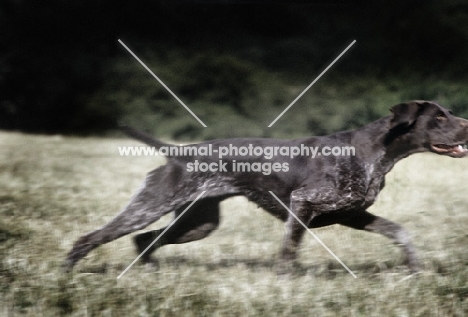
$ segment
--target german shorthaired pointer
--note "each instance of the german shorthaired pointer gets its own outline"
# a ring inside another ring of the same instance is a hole
[[[370,213],[366,209],[374,203],[385,182],[385,176],[399,160],[417,152],[431,152],[456,158],[465,156],[467,151],[464,145],[468,140],[468,120],[453,116],[451,112],[434,102],[422,101],[414,101],[396,105],[391,108],[392,115],[380,119],[354,131],[339,132],[328,136],[313,137],[291,140],[244,138],[209,141],[189,146],[199,149],[210,146],[213,153],[226,148],[259,147],[264,149],[277,147],[300,148],[355,148],[354,155],[343,156],[323,155],[314,157],[301,155],[293,156],[278,156],[270,159],[249,153],[245,155],[230,153],[223,157],[197,154],[185,156],[167,155],[168,162],[149,173],[141,188],[122,211],[106,225],[79,238],[68,255],[65,265],[69,270],[89,252],[100,245],[146,227],[172,211],[177,216],[204,191],[206,192],[142,257],[142,261],[151,261],[150,253],[159,247],[168,244],[178,244],[203,239],[219,226],[219,203],[226,198],[237,195],[244,195],[268,212],[286,223],[286,232],[281,250],[279,272],[290,270],[305,229],[268,191],[273,192],[310,228],[339,224],[356,229],[379,233],[391,239],[402,248],[406,262],[412,272],[418,271],[420,266],[407,232],[398,224]],[[143,252],[164,229],[139,234],[134,239],[139,253]],[[127,134],[158,149],[170,146],[132,128],[125,128]],[[269,173],[254,171],[254,163],[262,164],[275,161]],[[236,162],[248,162],[253,169],[249,172],[235,170]],[[221,167],[223,171],[204,168],[205,171],[196,170],[194,162],[205,163],[205,167]]]

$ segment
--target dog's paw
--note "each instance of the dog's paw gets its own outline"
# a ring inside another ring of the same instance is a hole
[[[159,271],[160,267],[159,261],[155,259],[150,258],[143,262],[145,267],[145,270],[148,272],[152,272]]]
[[[417,258],[413,257],[412,258],[406,259],[405,258],[404,264],[406,264],[407,265],[409,269],[411,274],[414,274],[419,273],[423,270],[423,266],[422,265]]]
[[[278,277],[286,277],[286,278],[290,276],[294,273],[294,263],[291,261],[282,261],[277,265],[276,272]]]
[[[63,273],[71,273],[73,269],[74,264],[71,260],[67,259],[66,259],[61,266],[61,269]]]

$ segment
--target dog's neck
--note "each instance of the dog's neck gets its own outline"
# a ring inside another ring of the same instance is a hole
[[[426,151],[426,149],[412,140],[412,127],[392,129],[385,127],[390,127],[391,116],[388,116],[369,124],[365,126],[366,130],[362,128],[357,130],[354,139],[357,144],[363,153],[362,157],[364,157],[380,171],[385,174],[389,172],[398,161],[413,154]],[[374,133],[369,134],[369,127]],[[386,129],[382,131],[382,126]],[[361,131],[366,131],[366,133],[361,133]],[[369,156],[370,152],[373,154]]]

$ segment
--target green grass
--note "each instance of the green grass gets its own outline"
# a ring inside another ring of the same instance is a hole
[[[465,250],[468,240],[468,203],[465,190],[468,177],[468,159],[459,160],[427,154],[415,155],[399,163],[388,176],[387,185],[370,211],[404,225],[410,232],[425,268],[422,274],[408,278],[408,271],[401,263],[400,250],[383,237],[336,226],[319,229],[314,232],[358,275],[356,280],[336,262],[310,235],[305,238],[300,254],[299,266],[295,275],[289,279],[277,279],[275,265],[284,229],[282,224],[242,197],[231,198],[222,204],[222,223],[218,231],[202,241],[181,245],[164,247],[156,253],[161,264],[158,271],[136,264],[120,280],[116,278],[136,256],[129,235],[96,249],[77,265],[72,275],[63,273],[60,267],[73,242],[81,235],[104,224],[124,206],[149,171],[165,161],[160,158],[118,156],[117,146],[138,144],[125,139],[76,138],[54,136],[36,136],[0,132],[0,316],[236,316],[468,316],[468,255]],[[150,228],[162,227],[171,218],[165,218]]]

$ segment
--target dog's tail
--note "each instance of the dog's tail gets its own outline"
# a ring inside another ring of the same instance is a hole
[[[164,146],[171,146],[171,144],[168,144],[156,139],[152,136],[144,132],[138,130],[132,127],[125,125],[120,125],[119,128],[129,136],[144,143],[157,149],[158,149]]]

